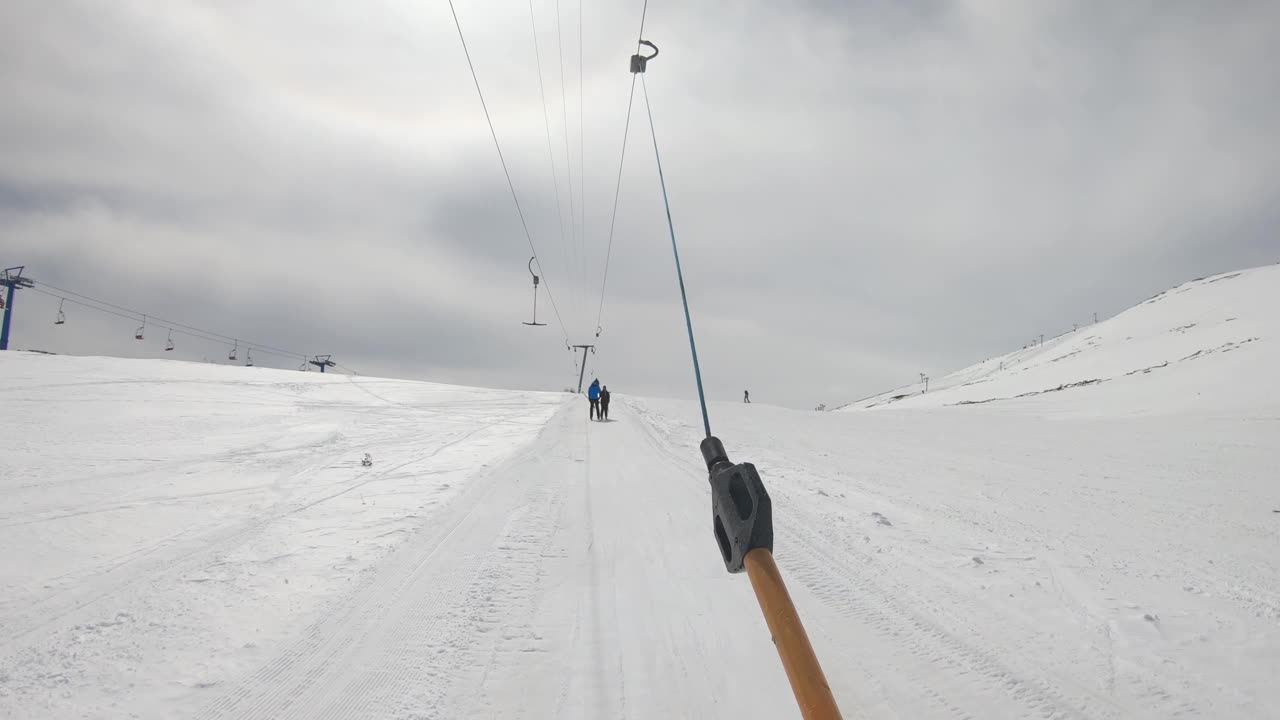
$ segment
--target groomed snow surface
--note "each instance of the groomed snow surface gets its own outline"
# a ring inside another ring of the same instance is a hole
[[[746,577],[725,574],[710,531],[709,491],[697,449],[700,425],[695,403],[614,396],[611,423],[588,423],[581,398],[253,368],[0,353],[0,716],[16,718],[784,718],[799,716]],[[712,423],[734,459],[755,462],[774,499],[777,556],[846,718],[1276,718],[1280,701],[1280,436],[1280,272],[1270,267],[1189,284],[1103,323],[935,382],[928,394],[866,402],[875,412],[805,413],[755,404],[712,404]]]

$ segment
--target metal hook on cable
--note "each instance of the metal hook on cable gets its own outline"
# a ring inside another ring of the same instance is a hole
[[[639,45],[647,46],[653,50],[653,54],[648,56],[636,54],[631,57],[630,66],[630,72],[634,74],[643,73],[646,71],[648,61],[652,60],[658,56],[659,52],[658,48],[651,42],[643,39],[639,41]]]

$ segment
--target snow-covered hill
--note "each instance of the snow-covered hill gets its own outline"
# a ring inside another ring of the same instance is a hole
[[[409,537],[438,531],[424,521],[436,508],[474,501],[471,479],[533,440],[564,400],[561,395],[491,391],[434,384],[168,361],[0,353],[0,499],[0,717],[189,717],[199,710],[196,696],[256,668],[378,575],[377,569]],[[360,465],[365,452],[373,458],[372,468]]]
[[[847,405],[842,410],[894,407],[915,408],[997,402],[1063,392],[1082,393],[1123,412],[1156,412],[1184,408],[1240,408],[1280,395],[1280,293],[1280,265],[1271,265],[1194,280],[1155,296],[1115,317],[929,381],[928,393],[922,384],[913,384]],[[1106,393],[1096,392],[1106,383]]]
[[[578,397],[176,362],[0,353],[0,718],[676,718],[799,717],[747,578],[726,574],[713,540],[696,402],[615,397],[609,423],[590,423]],[[1276,267],[1194,282],[1099,325],[944,379],[939,391],[889,404],[911,411],[813,413],[737,403],[712,404],[711,423],[734,459],[756,463],[773,497],[777,557],[846,718],[1268,718],[1280,704],[1280,395],[1276,386]]]

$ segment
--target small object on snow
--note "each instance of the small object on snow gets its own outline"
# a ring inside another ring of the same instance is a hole
[[[972,556],[972,562],[977,565],[982,565],[985,563],[980,556]]]
[[[1149,614],[1144,614],[1143,619],[1149,622],[1158,623],[1159,619],[1158,615],[1147,613]]]
[[[872,517],[876,518],[878,524],[892,527],[892,523],[884,516],[878,512],[871,512]]]
[[[373,462],[370,454],[366,453],[363,457],[361,461],[361,466],[368,467],[372,466]]]

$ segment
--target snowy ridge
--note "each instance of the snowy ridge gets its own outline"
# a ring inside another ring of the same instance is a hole
[[[922,384],[912,384],[839,408],[845,410],[892,407],[917,408],[999,402],[1073,390],[1085,391],[1107,383],[1112,397],[1121,396],[1135,407],[1192,407],[1198,404],[1241,406],[1280,390],[1274,369],[1280,365],[1280,264],[1197,279],[1157,295],[1116,316],[1014,352],[982,362],[931,381],[926,394]]]

